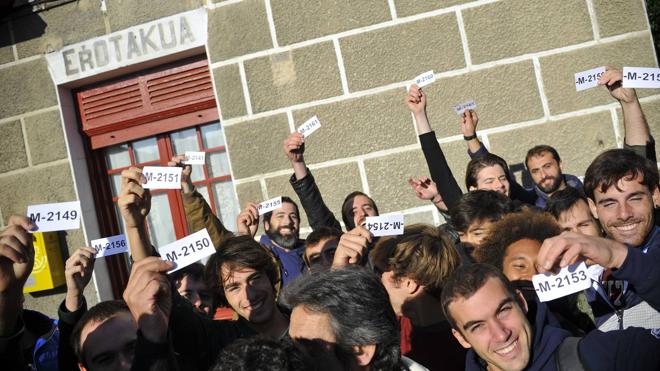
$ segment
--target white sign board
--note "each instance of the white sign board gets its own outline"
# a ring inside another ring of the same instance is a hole
[[[207,230],[204,229],[160,248],[158,250],[162,260],[166,260],[175,263],[175,267],[167,273],[171,273],[183,268],[215,253],[215,249]]]
[[[259,216],[274,210],[281,207],[282,205],[282,197],[280,196],[262,202],[257,206]]]
[[[575,83],[576,91],[580,91],[592,88],[598,86],[598,80],[605,72],[605,66],[596,68],[581,72],[575,74]]]
[[[142,171],[143,176],[146,178],[147,182],[142,186],[146,189],[181,189],[181,181],[182,167],[169,167],[149,166],[145,166]]]
[[[623,69],[623,87],[628,88],[660,88],[660,68],[625,67]]]
[[[81,207],[79,201],[70,202],[34,205],[28,206],[27,211],[27,216],[37,227],[36,232],[45,232],[67,230],[77,229],[80,227],[81,215]]]
[[[588,288],[591,286],[591,276],[585,262],[580,262],[561,269],[558,274],[547,273],[534,275],[532,278],[533,285],[541,302],[549,301],[575,293]]]
[[[92,248],[96,250],[96,258],[105,257],[122,253],[128,253],[128,244],[125,235],[121,234],[114,236],[92,240],[90,244]]]
[[[47,54],[46,58],[53,81],[57,84],[73,81],[105,72],[198,47],[204,46],[207,39],[207,9],[202,8],[192,11],[181,13],[84,41],[79,43],[68,45],[57,51]]]
[[[382,236],[402,235],[404,231],[404,214],[394,213],[396,214],[389,214],[380,216],[366,217],[364,227],[371,232],[375,237]]]

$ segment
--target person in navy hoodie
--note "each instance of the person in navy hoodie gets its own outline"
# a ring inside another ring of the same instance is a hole
[[[462,346],[469,349],[466,359],[466,370],[540,370],[545,371],[569,369],[574,370],[586,369],[604,371],[613,370],[660,370],[660,329],[651,330],[634,327],[605,333],[597,330],[591,332],[581,339],[571,338],[568,331],[549,325],[547,307],[542,303],[535,303],[535,313],[527,313],[529,306],[520,292],[514,289],[501,271],[487,264],[473,264],[459,268],[444,286],[441,300],[444,312],[453,329],[453,334]],[[632,276],[637,274],[623,265],[636,263],[633,256],[632,261],[624,261],[621,270]]]

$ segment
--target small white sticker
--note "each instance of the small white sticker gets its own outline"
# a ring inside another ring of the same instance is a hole
[[[456,114],[460,116],[461,115],[467,110],[473,110],[477,108],[477,107],[476,103],[472,100],[470,100],[470,101],[456,105],[453,108]]]
[[[313,116],[313,117],[309,119],[300,126],[297,130],[301,135],[302,133],[303,138],[306,138],[321,127],[320,121],[318,120],[317,116]]]
[[[397,213],[395,214],[389,214],[380,216],[366,217],[365,224],[364,223],[365,228],[371,232],[375,237],[382,236],[401,235],[404,231],[404,215]]]
[[[168,167],[146,166],[141,170],[148,183],[143,184],[144,189],[181,189],[181,179],[182,167]]]
[[[34,205],[28,206],[27,211],[27,216],[37,227],[36,232],[43,232],[67,230],[77,229],[80,227],[81,213],[81,207],[79,201],[70,202]]]
[[[576,91],[581,91],[592,88],[597,87],[599,78],[605,73],[605,67],[598,67],[596,68],[581,72],[575,74],[575,83]]]
[[[283,197],[279,196],[275,198],[274,198],[261,202],[258,206],[258,212],[259,216],[274,210],[281,207],[282,203],[282,198]]]
[[[660,88],[660,68],[627,67],[623,67],[623,87],[628,88]]]
[[[92,240],[90,244],[92,248],[96,250],[96,258],[104,257],[122,253],[128,253],[128,244],[125,235],[121,234],[114,236]]]
[[[549,273],[533,275],[532,279],[533,285],[541,302],[545,302],[569,295],[591,287],[591,277],[585,262],[580,262],[561,269],[559,273],[554,275]]]
[[[205,163],[205,152],[199,152],[187,151],[186,150],[185,155],[187,159],[186,161],[183,161],[183,164],[194,165],[204,165]]]
[[[207,230],[203,229],[184,238],[176,241],[160,248],[158,250],[162,260],[166,260],[175,263],[175,268],[167,272],[171,273],[183,268],[215,253],[215,249]]]
[[[421,74],[414,79],[413,82],[421,88],[435,82],[436,80],[435,75],[434,77],[434,73],[432,70]]]

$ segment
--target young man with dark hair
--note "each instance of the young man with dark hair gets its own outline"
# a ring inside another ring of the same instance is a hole
[[[213,297],[207,285],[204,275],[205,266],[198,262],[177,271],[172,274],[171,278],[175,288],[181,296],[190,301],[191,303],[199,313],[212,317],[215,312],[215,306],[213,302]]]
[[[585,190],[592,214],[598,219],[607,236],[618,243],[627,245],[638,251],[642,258],[651,259],[650,254],[660,250],[660,228],[655,225],[654,210],[660,203],[660,191],[658,187],[658,172],[656,166],[633,152],[625,149],[612,149],[604,152],[597,157],[587,169],[585,177]],[[595,290],[591,290],[590,300],[600,328],[605,330],[625,328],[629,326],[660,327],[660,307],[651,305],[640,294],[637,286],[616,278],[615,272],[605,271],[601,279],[602,286]]]
[[[593,215],[590,210],[587,197],[581,191],[571,187],[568,187],[560,191],[555,192],[548,200],[545,210],[554,216],[562,231],[570,231],[592,236],[602,236],[603,232],[598,221]]]
[[[320,227],[309,234],[305,240],[305,251],[303,257],[308,270],[311,272],[330,268],[332,262],[332,258],[328,259],[330,253],[334,257],[334,251],[330,252],[329,250],[337,247],[338,242],[342,234],[340,230],[328,227]]]
[[[444,313],[453,327],[453,334],[463,347],[469,349],[466,359],[465,369],[469,371],[478,370],[502,370],[506,371],[584,369],[604,371],[615,370],[656,370],[660,365],[660,358],[656,356],[660,350],[660,341],[656,331],[636,328],[606,333],[594,330],[581,339],[571,338],[569,332],[548,324],[547,307],[539,302],[535,313],[530,313],[532,324],[527,318],[528,305],[521,293],[514,289],[501,271],[487,264],[472,264],[458,269],[445,285],[441,299]]]
[[[449,326],[441,312],[440,295],[445,281],[462,262],[455,249],[449,235],[430,225],[415,224],[406,227],[403,235],[380,240],[370,254],[375,270],[380,273],[381,281],[386,289],[393,309],[400,318],[401,328],[401,352],[430,369],[459,370],[463,369],[465,352],[453,339]]]
[[[310,357],[294,346],[290,339],[283,341],[275,341],[270,339],[259,337],[251,337],[253,338],[240,339],[224,349],[218,357],[216,365],[210,371],[311,371],[321,369],[313,364]]]
[[[298,280],[286,288],[285,301],[292,309],[290,334],[292,339],[311,354],[315,355],[316,361],[324,370],[370,370],[397,371],[405,369],[400,352],[398,322],[389,302],[387,293],[377,276],[361,267],[346,267],[346,268],[320,272],[303,280]]]
[[[498,192],[483,190],[476,190],[467,193],[462,196],[450,212],[451,224],[456,230],[459,236],[460,242],[471,250],[480,246],[484,239],[488,237],[492,224],[514,210],[513,202],[506,196]]]

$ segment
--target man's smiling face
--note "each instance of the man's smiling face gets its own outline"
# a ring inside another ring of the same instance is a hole
[[[523,370],[529,362],[531,351],[532,331],[529,323],[525,316],[526,304],[522,298],[518,298],[509,293],[503,283],[497,278],[491,276],[481,288],[468,298],[459,298],[448,305],[448,310],[455,322],[456,326],[460,331],[452,330],[454,335],[462,346],[473,349],[489,365],[489,369],[511,371]],[[525,305],[525,309],[521,308],[521,304]]]
[[[660,199],[660,193],[657,188],[651,191],[646,185],[640,183],[643,179],[641,174],[634,178],[630,176],[622,178],[603,192],[599,186],[594,189],[594,200],[589,199],[590,208],[595,217],[599,219],[601,225],[609,237],[619,242],[639,247],[644,241],[654,225],[654,206]]]

